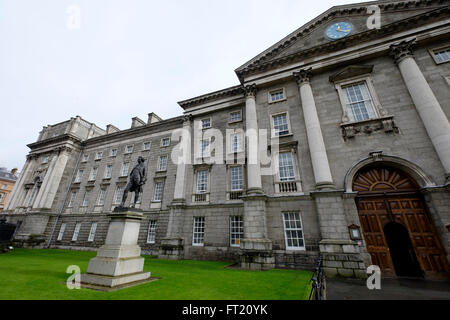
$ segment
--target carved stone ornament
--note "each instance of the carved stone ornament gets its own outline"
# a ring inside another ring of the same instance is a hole
[[[257,92],[257,88],[256,84],[252,84],[244,87],[245,95],[247,97],[255,97]]]
[[[371,134],[375,132],[383,131],[386,133],[398,133],[399,131],[398,127],[396,127],[395,123],[392,116],[369,120],[361,122],[345,124],[341,124],[343,138],[346,140],[351,139],[358,135],[366,134],[367,135]]]
[[[393,58],[394,59],[396,64],[400,63],[402,60],[408,57],[413,57],[413,50],[415,43],[416,39],[414,37],[414,39],[407,41],[403,41],[397,44],[394,44],[390,46],[390,54]]]
[[[312,76],[312,68],[308,68],[310,69],[303,69],[299,71],[293,73],[294,76],[299,86],[304,83],[309,83]]]

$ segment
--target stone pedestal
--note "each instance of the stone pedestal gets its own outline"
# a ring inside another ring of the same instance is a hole
[[[142,249],[137,245],[141,220],[143,219],[143,214],[137,210],[129,209],[124,209],[109,215],[111,219],[105,244],[98,250],[97,257],[90,260],[87,274],[81,275],[81,280],[82,286],[88,287],[110,289],[118,289],[136,285],[150,281],[150,272],[143,272],[144,260],[140,255]]]
[[[275,268],[275,258],[273,254],[272,247],[272,241],[265,239],[242,239],[241,244],[240,260],[241,268],[245,269],[254,270],[261,270],[265,271]]]
[[[161,244],[160,252],[158,256],[159,259],[180,260],[184,259],[184,251],[183,240],[184,239],[175,237],[173,238],[168,238],[162,239]]]
[[[325,274],[329,277],[334,277],[336,276],[352,278],[360,278],[364,279],[367,278],[366,267],[361,257],[357,244],[351,240],[322,240],[319,244],[321,254],[323,258],[323,265]]]

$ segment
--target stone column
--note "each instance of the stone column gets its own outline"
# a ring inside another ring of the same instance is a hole
[[[187,165],[191,163],[191,131],[192,117],[186,116],[183,123],[183,130],[181,134],[180,151],[177,167],[176,179],[174,195],[174,202],[184,202],[186,197],[185,190],[186,192],[186,169]]]
[[[256,85],[251,85],[244,88],[246,96],[246,114],[247,158],[247,174],[248,178],[247,185],[247,195],[241,198],[244,202],[244,238],[241,242],[240,263],[242,268],[254,270],[268,270],[275,267],[275,260],[272,249],[272,241],[267,238],[266,213],[266,197],[263,191],[261,177],[261,173],[259,151],[259,132],[256,107],[256,94],[257,90]]]
[[[391,54],[399,68],[407,88],[411,96],[417,111],[423,122],[429,136],[436,151],[445,170],[445,178],[448,183],[450,179],[450,124],[438,101],[415,60],[413,54],[413,47],[415,43],[415,39],[409,41],[405,41],[391,46]]]
[[[247,147],[247,174],[248,178],[247,185],[247,192],[250,194],[262,194],[263,192],[262,188],[261,173],[259,158],[259,136],[256,107],[256,94],[257,90],[256,85],[250,85],[245,87],[246,101],[246,135],[248,140]]]
[[[303,110],[307,134],[313,169],[317,189],[333,189],[335,188],[332,177],[328,159],[319,120],[310,81],[311,73],[311,69],[306,70],[301,70],[293,74],[296,79],[299,87]]]
[[[28,177],[31,170],[31,162],[33,161],[31,156],[27,156],[27,159],[25,164],[20,175],[19,179],[16,183],[5,207],[5,211],[10,211],[14,210],[19,202],[18,201],[26,191],[25,192],[24,185]]]

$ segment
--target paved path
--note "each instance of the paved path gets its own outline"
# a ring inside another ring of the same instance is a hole
[[[369,290],[366,285],[366,281],[345,279],[327,279],[327,299],[330,300],[450,300],[450,281],[445,282],[403,279],[383,279],[381,283],[381,290]]]

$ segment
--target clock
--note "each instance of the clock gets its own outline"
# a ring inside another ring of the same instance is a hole
[[[325,34],[326,38],[330,40],[338,40],[343,38],[349,35],[353,30],[353,26],[351,23],[347,22],[338,22],[331,25],[326,29]]]

